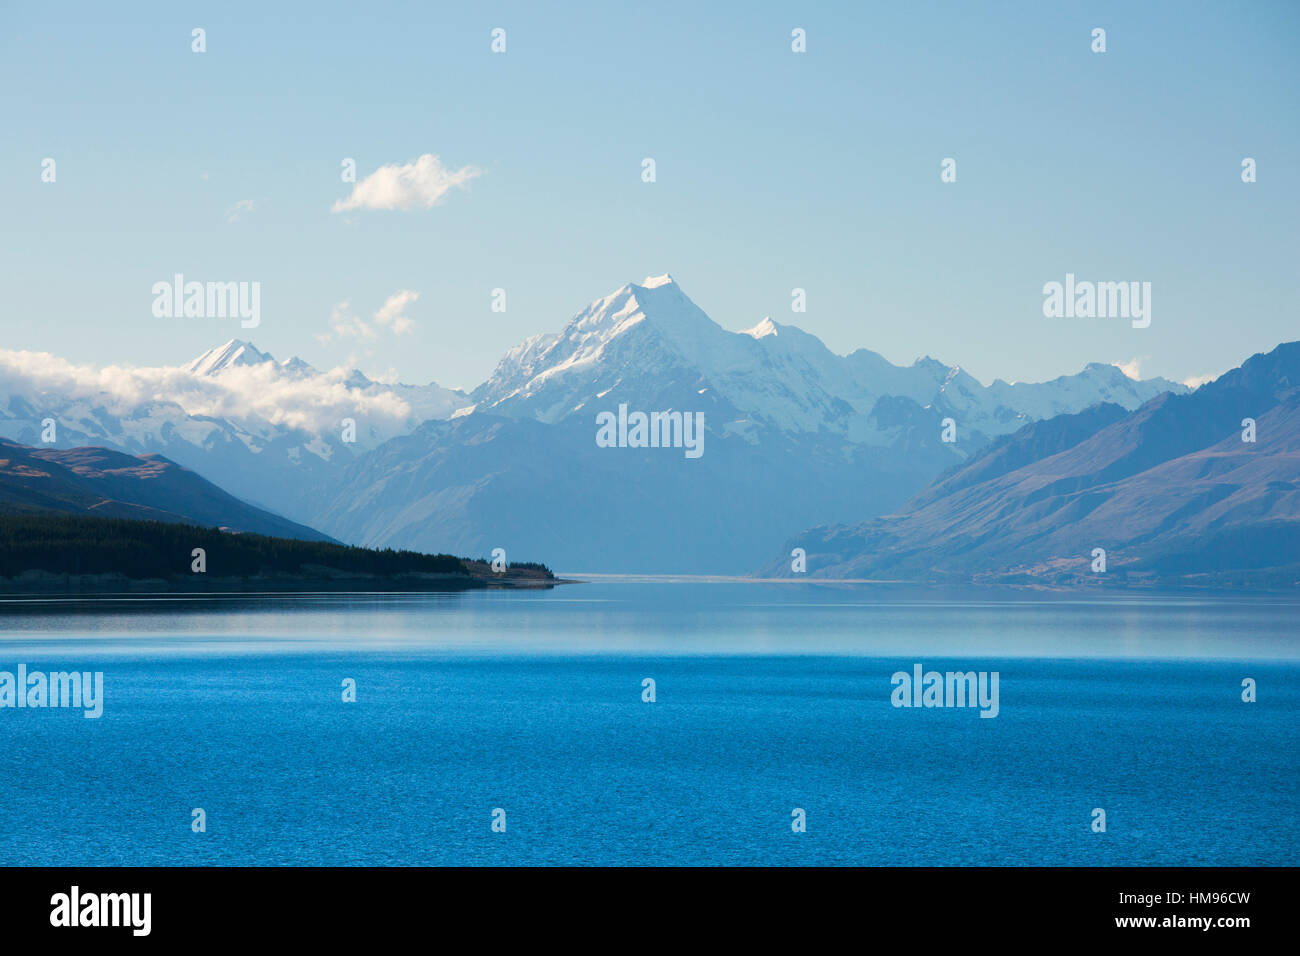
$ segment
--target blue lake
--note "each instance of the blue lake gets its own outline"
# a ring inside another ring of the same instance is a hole
[[[0,600],[0,669],[103,671],[105,709],[98,720],[69,709],[0,708],[0,864],[796,864],[1293,865],[1300,861],[1296,792],[1300,776],[1300,606],[1292,598],[1103,595],[1085,598],[893,591],[875,587],[622,580],[567,586],[544,592],[97,600]],[[985,720],[975,708],[899,708],[891,705],[891,675],[923,669],[999,672],[999,715]],[[206,811],[207,832],[191,832],[192,808]],[[1106,833],[1091,832],[1094,807],[1106,810]],[[1256,681],[1258,701],[1242,702],[1242,680]],[[807,832],[792,832],[793,809],[805,811]],[[490,828],[495,808],[505,810],[506,832]],[[341,699],[346,678],[356,681],[357,701]],[[645,678],[655,680],[655,702],[642,701]]]

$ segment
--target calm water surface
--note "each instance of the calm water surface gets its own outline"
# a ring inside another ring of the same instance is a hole
[[[1147,864],[1280,865],[1300,862],[1296,791],[1300,776],[1300,605],[1286,597],[1234,599],[1176,596],[1042,597],[895,591],[846,586],[606,581],[541,592],[96,600],[0,600],[0,669],[103,670],[106,692],[100,720],[61,709],[0,709],[0,864]],[[998,671],[999,716],[981,720],[976,709],[893,708],[890,677],[919,663],[926,669]],[[1107,833],[1091,833],[1092,810],[1106,809]],[[189,829],[194,807],[207,811],[207,833]],[[791,832],[792,809],[806,810],[807,833]],[[1257,681],[1258,702],[1241,702],[1244,678]],[[506,833],[490,830],[493,808],[506,811]],[[341,701],[343,679],[356,680],[357,702]],[[644,678],[656,681],[656,702],[641,701]]]

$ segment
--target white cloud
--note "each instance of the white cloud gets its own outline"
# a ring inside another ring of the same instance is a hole
[[[403,314],[406,306],[419,299],[419,293],[409,290],[401,290],[389,297],[373,317],[378,326],[390,327],[395,335],[408,334],[414,327],[414,322],[408,317]]]
[[[1141,381],[1140,367],[1143,359],[1138,358],[1134,358],[1126,362],[1113,362],[1112,365],[1117,368],[1127,377],[1132,380],[1137,381]]]
[[[346,212],[351,209],[432,209],[451,189],[464,188],[470,180],[483,175],[483,170],[470,166],[463,166],[459,169],[448,169],[439,158],[431,153],[426,153],[414,162],[401,165],[394,163],[380,167],[352,188],[352,194],[346,199],[337,199],[331,212]]]
[[[367,417],[382,429],[403,427],[412,412],[410,405],[393,392],[379,389],[357,390],[344,384],[352,369],[345,367],[301,377],[286,376],[269,362],[256,366],[233,366],[216,375],[196,375],[181,367],[141,367],[76,365],[49,353],[0,350],[0,393],[24,395],[35,404],[62,404],[70,399],[84,401],[89,409],[100,407],[117,416],[132,416],[143,403],[174,403],[188,415],[220,417],[240,423],[257,433],[260,423],[299,428],[318,434],[337,428],[341,416]]]
[[[251,199],[238,200],[226,213],[226,221],[232,223],[236,221],[243,213],[250,212],[255,208],[255,201]]]
[[[353,314],[347,301],[338,303],[332,311],[329,321],[331,331],[316,337],[323,343],[336,339],[350,338],[369,341],[378,339],[383,331],[387,330],[396,335],[409,334],[415,327],[414,321],[404,314],[407,306],[419,299],[419,293],[411,290],[400,290],[387,298],[384,303],[373,315],[372,321],[368,322]]]
[[[1207,375],[1193,376],[1183,380],[1183,384],[1190,389],[1196,389],[1203,385],[1216,379],[1218,376],[1214,374],[1205,374]]]
[[[344,301],[337,304],[332,310],[329,321],[331,331],[318,336],[318,340],[324,343],[334,338],[354,338],[371,340],[377,338],[377,333],[372,326],[353,314],[350,309],[350,302]]]

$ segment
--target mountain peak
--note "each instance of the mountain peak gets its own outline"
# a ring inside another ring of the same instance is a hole
[[[777,336],[779,328],[768,315],[756,325],[749,329],[741,330],[740,334],[750,336],[755,339],[761,339],[768,336]]]
[[[933,374],[941,374],[946,377],[950,375],[953,367],[939,360],[927,355],[916,359],[912,364],[912,368],[923,369],[927,370]]]
[[[683,291],[669,274],[646,277],[641,284],[627,283],[609,294],[592,302],[572,319],[568,327],[547,345],[548,354],[556,344],[577,345],[589,357],[614,338],[645,322],[682,344],[682,335],[695,344],[699,335],[721,330]]]
[[[253,366],[275,361],[272,356],[257,349],[252,343],[237,339],[231,339],[222,345],[207,351],[186,366],[186,370],[197,375],[210,375],[234,366]]]
[[[296,355],[279,363],[280,367],[290,374],[299,375],[305,375],[316,374],[316,369]]]

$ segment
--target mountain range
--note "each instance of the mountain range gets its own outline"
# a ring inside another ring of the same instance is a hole
[[[804,548],[809,576],[831,578],[860,578],[959,583],[1078,584],[1128,583],[1293,586],[1300,581],[1300,343],[1286,343],[1186,395],[1161,394],[1129,413],[1113,403],[1031,424],[995,442],[913,497],[898,513],[856,523],[817,527],[787,542],[786,552]],[[783,554],[768,565],[767,574],[792,576],[791,559]],[[1097,560],[1097,548],[1104,552],[1104,570]]]
[[[133,455],[159,454],[209,479],[241,499],[349,543],[470,554],[505,548],[510,556],[543,558],[554,567],[586,571],[745,573],[764,562],[795,529],[848,524],[895,511],[928,484],[1026,426],[1109,403],[1128,413],[1160,395],[1185,395],[1187,387],[1161,379],[1135,381],[1113,366],[1094,363],[1051,382],[983,385],[963,370],[927,357],[901,367],[866,349],[838,356],[813,335],[767,318],[741,333],[722,329],[665,274],[625,285],[581,309],[560,331],[535,336],[506,353],[489,379],[471,391],[375,382],[352,368],[320,372],[296,357],[281,361],[235,339],[181,366],[90,370],[44,354],[0,352],[0,437],[40,445],[47,419],[56,423],[54,448],[96,445]],[[682,449],[597,443],[597,416],[678,413],[702,420],[702,455],[687,458]],[[355,441],[345,440],[344,420],[356,422]]]
[[[472,405],[382,445],[348,466],[315,524],[346,541],[481,554],[496,546],[544,555],[559,568],[609,572],[746,573],[772,551],[774,530],[856,519],[894,509],[941,472],[1029,421],[1110,401],[1131,409],[1165,391],[1186,392],[1186,387],[1162,380],[1133,381],[1113,366],[1090,365],[1078,374],[1035,385],[981,384],[961,369],[927,358],[902,368],[867,350],[837,356],[812,335],[768,319],[741,333],[720,328],[666,275],[627,285],[591,303],[558,332],[531,338],[505,355],[489,379],[471,392]],[[693,461],[677,449],[599,446],[596,419],[626,406],[627,414],[672,411],[704,416],[704,451]],[[944,418],[955,420],[956,442],[942,441]]]
[[[46,353],[0,352],[0,437],[28,445],[47,444],[60,448],[96,445],[135,455],[156,453],[199,473],[240,498],[307,524],[316,517],[303,492],[328,483],[349,461],[395,435],[404,434],[428,418],[444,417],[470,402],[465,393],[431,384],[422,386],[376,383],[352,368],[320,372],[295,356],[280,363],[248,342],[232,340],[181,366],[154,368],[78,367]],[[355,441],[345,441],[342,422],[349,418],[356,422]],[[54,422],[53,442],[46,442],[46,422]]]

